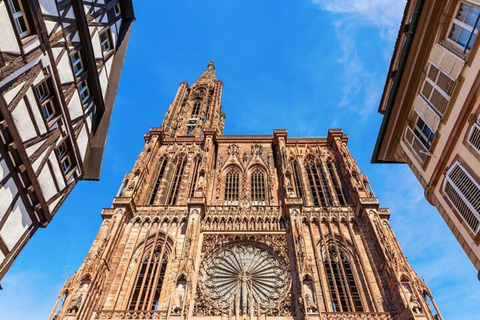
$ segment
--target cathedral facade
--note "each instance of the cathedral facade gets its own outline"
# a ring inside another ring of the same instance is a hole
[[[182,82],[161,126],[145,134],[145,146],[110,207],[102,210],[103,222],[90,251],[80,268],[65,284],[49,319],[284,319],[441,319],[429,289],[408,263],[389,224],[390,211],[380,207],[365,175],[360,172],[346,145],[348,137],[340,130],[329,130],[326,138],[288,138],[286,130],[274,130],[273,135],[242,136],[223,135],[225,116],[221,109],[222,82],[217,80],[213,60],[204,72],[191,86]]]

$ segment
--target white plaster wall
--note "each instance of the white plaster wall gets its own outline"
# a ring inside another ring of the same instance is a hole
[[[65,83],[73,82],[74,80],[73,72],[70,63],[70,59],[69,55],[65,52],[62,57],[57,66],[57,69],[59,74],[60,80],[62,84]],[[54,55],[57,57],[57,54]]]
[[[58,12],[56,6],[56,2],[51,0],[39,0],[39,1],[41,8],[42,13],[47,15],[58,16]]]
[[[64,196],[60,197],[53,202],[49,205],[49,210],[50,212],[54,212],[55,208],[57,205],[64,197],[62,197]]]
[[[108,85],[108,80],[107,73],[105,70],[105,68],[104,67],[99,75],[99,79],[101,86],[102,96],[104,100],[105,98],[105,97]],[[111,57],[109,60],[113,60]]]
[[[25,54],[27,54],[36,49],[40,46],[40,42],[38,36],[36,36],[36,37],[24,44],[23,47]]]
[[[84,126],[81,131],[78,138],[77,139],[77,143],[80,151],[80,155],[83,162],[84,161],[88,145],[89,138],[88,137],[88,132],[86,126]]]
[[[111,58],[107,60],[105,64],[106,65],[107,75],[108,78],[111,73],[112,66],[113,64],[114,56],[111,57]]]
[[[0,162],[0,180],[3,180],[9,173],[10,172],[4,159],[1,159]]]
[[[9,18],[7,9],[6,5],[6,1],[2,1],[0,4],[0,51],[10,53],[20,54],[20,47],[19,47],[16,39],[15,32]]]
[[[11,204],[15,196],[18,192],[18,190],[13,178],[10,178],[0,189],[0,220],[4,216],[8,208]]]
[[[49,160],[52,166],[53,171],[59,190],[63,190],[65,187],[65,182],[63,177],[63,173],[61,169],[60,168],[58,161],[53,151],[50,155]]]
[[[29,157],[35,153],[43,144],[46,141],[41,141],[27,148],[26,149],[27,156]]]
[[[21,100],[15,109],[12,114],[15,125],[18,132],[21,138],[24,142],[35,137],[36,135],[35,129],[31,120],[24,100]]]
[[[81,102],[78,90],[76,90],[68,106],[69,113],[72,120],[74,120],[81,116],[83,116],[83,111]]]
[[[50,36],[53,32],[54,29],[57,24],[57,23],[52,21],[44,20],[48,35]]]
[[[12,250],[15,245],[28,228],[32,223],[32,222],[24,205],[20,197],[15,204],[12,211],[7,219],[5,224],[0,232],[0,235],[8,249]]]
[[[7,104],[10,104],[15,97],[16,97],[18,93],[23,87],[25,83],[26,82],[22,82],[7,92],[4,93],[4,97],[6,101]]]
[[[103,57],[100,44],[99,33],[97,32],[95,32],[95,34],[92,39],[92,43],[94,51],[95,57],[97,59],[103,59]],[[90,27],[89,29],[90,33],[94,32],[95,28]]]
[[[42,170],[37,179],[40,185],[40,187],[46,201],[50,200],[57,192],[52,175],[49,169],[48,165],[45,165]]]
[[[46,127],[43,114],[36,100],[34,95],[33,90],[29,89],[26,94],[26,96],[29,102],[31,107],[31,111],[33,115],[35,123],[36,123],[40,133],[40,135],[45,134],[47,131],[47,127]],[[56,111],[59,112],[59,110]]]

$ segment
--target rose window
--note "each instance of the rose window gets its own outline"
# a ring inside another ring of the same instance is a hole
[[[211,301],[215,307],[226,313],[237,314],[247,314],[251,312],[266,311],[276,306],[282,301],[290,287],[290,277],[286,264],[267,250],[252,244],[239,244],[222,249],[206,258],[202,266],[200,285],[207,299]]]

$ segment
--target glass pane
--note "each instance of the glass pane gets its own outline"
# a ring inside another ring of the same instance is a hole
[[[472,36],[467,46],[467,49],[470,50],[471,50],[473,44],[476,37],[475,33],[474,35],[473,33]]]
[[[452,26],[452,28],[449,37],[452,40],[456,42],[458,38],[461,28],[459,26],[454,23]]]
[[[456,18],[461,21],[464,22],[465,22],[469,8],[470,6],[464,3],[461,3],[458,11],[457,14]]]
[[[477,8],[472,6],[468,12],[467,17],[466,15],[465,23],[473,27],[475,23],[480,12],[480,10]]]
[[[10,2],[12,13],[22,12],[21,8],[20,4],[18,0],[10,0]]]
[[[457,42],[458,43],[463,47],[465,47],[467,43],[468,39],[470,35],[470,33],[468,30],[458,27],[461,29],[458,37]]]

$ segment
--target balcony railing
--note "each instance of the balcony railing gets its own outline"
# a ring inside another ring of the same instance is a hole
[[[407,126],[406,128],[405,135],[405,140],[411,147],[414,151],[417,156],[421,161],[423,163],[429,153],[428,150],[419,138],[416,136],[411,128]]]

